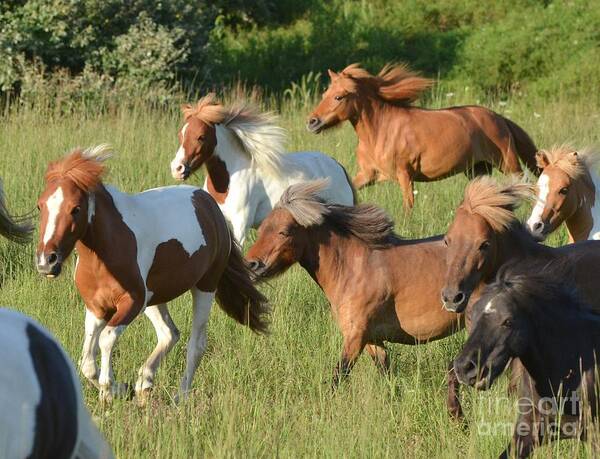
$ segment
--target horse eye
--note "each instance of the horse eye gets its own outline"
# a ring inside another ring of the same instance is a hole
[[[490,243],[489,241],[485,241],[480,245],[479,250],[481,251],[485,251],[490,248]]]
[[[205,140],[205,135],[201,135],[198,137],[198,141],[200,142]]]
[[[333,98],[337,101],[340,101],[346,96],[342,95],[337,95]]]
[[[511,319],[505,319],[503,323],[502,322],[502,326],[506,328],[510,328],[512,327],[512,323]]]
[[[76,215],[80,212],[81,209],[80,206],[78,206],[74,207],[71,211],[71,215],[75,216]]]
[[[565,195],[567,194],[569,190],[568,187],[565,187],[561,188],[559,192],[561,195]]]
[[[289,233],[287,231],[283,230],[278,233],[280,236],[287,237],[289,236]]]

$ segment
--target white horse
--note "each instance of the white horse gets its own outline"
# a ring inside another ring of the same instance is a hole
[[[589,149],[578,151],[568,146],[561,146],[546,150],[541,150],[536,155],[538,166],[542,171],[537,183],[537,200],[527,224],[531,232],[540,239],[544,239],[564,222],[567,228],[570,243],[588,239],[600,240],[600,196],[598,192],[600,180],[594,168],[600,158],[599,154]]]
[[[189,105],[183,106],[184,124],[179,133],[180,146],[171,164],[172,177],[179,180],[185,180],[205,163],[207,170],[207,176],[204,187],[217,201],[222,211],[233,227],[234,236],[242,245],[249,227],[258,227],[277,202],[285,189],[293,183],[329,177],[331,185],[321,197],[330,202],[345,205],[355,204],[354,190],[344,168],[332,158],[320,152],[299,152],[284,154],[285,131],[276,125],[272,115],[259,112],[247,106],[225,107],[217,103],[212,93],[199,100],[195,107]]]
[[[113,457],[111,450],[92,420],[83,400],[79,379],[69,358],[55,339],[35,321],[17,312],[1,308],[0,313],[0,360],[2,364],[0,375],[0,456],[6,459],[31,457],[58,458],[105,459]]]

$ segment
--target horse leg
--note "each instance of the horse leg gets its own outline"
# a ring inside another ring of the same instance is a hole
[[[447,376],[447,384],[448,388],[447,401],[447,408],[450,415],[453,419],[458,420],[462,420],[464,416],[460,402],[459,396],[459,392],[460,384],[457,377],[456,373],[454,369],[453,362],[451,362],[448,367]]]
[[[473,164],[472,167],[468,168],[464,171],[466,177],[470,180],[477,177],[484,175],[492,175],[492,167],[488,162],[483,161]]]
[[[344,336],[343,350],[341,358],[334,371],[332,386],[333,391],[338,387],[342,380],[347,378],[366,344],[364,334],[362,333],[356,333],[349,336]]]
[[[144,404],[153,386],[153,383],[156,372],[162,360],[177,342],[180,336],[179,331],[173,321],[169,313],[166,303],[153,306],[148,306],[145,310],[146,315],[154,326],[157,338],[157,343],[155,348],[139,370],[135,388],[136,398],[140,404]]]
[[[377,174],[374,169],[370,169],[366,170],[362,169],[358,171],[358,172],[352,180],[354,188],[358,190],[362,188],[371,184],[376,180]]]
[[[102,319],[98,319],[90,310],[86,308],[85,321],[85,334],[81,358],[79,364],[80,369],[82,373],[94,386],[99,387],[98,378],[98,369],[96,359],[99,347],[99,338],[102,331],[106,324],[106,321]]]
[[[191,290],[193,301],[193,316],[192,329],[187,348],[186,370],[181,382],[179,393],[175,400],[186,399],[192,385],[194,375],[201,359],[206,350],[207,344],[207,325],[213,300],[215,296],[215,292],[204,292],[196,288]]]
[[[403,200],[404,206],[406,210],[411,210],[414,205],[414,198],[413,181],[412,177],[410,173],[407,169],[403,168],[397,172],[397,179],[401,187],[403,194]]]
[[[101,361],[99,381],[100,391],[100,399],[106,401],[111,401],[114,396],[124,396],[128,395],[128,386],[125,382],[120,384],[115,382],[112,366],[112,352],[116,342],[125,329],[125,325],[119,326],[107,326],[101,331],[99,342],[101,354]]]
[[[381,373],[385,375],[389,374],[390,366],[390,362],[388,354],[385,347],[383,346],[372,344],[367,344],[366,349],[378,369]]]

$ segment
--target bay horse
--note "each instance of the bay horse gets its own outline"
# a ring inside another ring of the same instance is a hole
[[[179,396],[185,397],[191,387],[194,374],[207,345],[207,324],[214,297],[228,316],[258,332],[265,332],[267,328],[265,315],[268,311],[265,297],[253,286],[250,272],[218,206],[210,195],[199,188],[188,186],[174,186],[151,189],[131,196],[101,181],[110,152],[109,146],[102,145],[85,150],[76,149],[62,159],[50,164],[45,175],[45,188],[38,201],[40,212],[40,237],[37,252],[37,267],[39,272],[49,278],[58,277],[64,262],[75,247],[78,257],[75,272],[75,284],[86,305],[85,336],[80,367],[85,377],[100,389],[100,395],[104,400],[124,393],[128,387],[115,382],[111,365],[113,346],[128,324],[143,311],[155,327],[158,344],[139,371],[135,392],[141,402],[147,398],[160,362],[179,339],[179,332],[168,311],[167,303],[188,291],[192,293],[193,307],[192,330],[187,349],[186,369],[180,385]],[[101,366],[98,374],[96,359],[98,346],[101,352]]]
[[[462,325],[461,315],[447,311],[440,307],[438,290],[444,282],[446,249],[440,237],[415,240],[403,240],[393,233],[393,223],[384,211],[372,205],[345,206],[326,202],[318,196],[328,184],[324,179],[292,185],[284,192],[276,206],[259,227],[257,239],[248,252],[247,258],[258,279],[267,279],[281,274],[293,264],[299,263],[320,287],[330,302],[332,313],[343,335],[343,348],[341,358],[334,372],[334,387],[349,373],[365,347],[379,369],[387,371],[389,363],[384,341],[413,345],[443,338],[461,329]]]
[[[522,382],[519,403],[519,411],[512,441],[500,457],[528,457],[534,448],[554,438],[585,438],[590,421],[597,422],[599,388],[597,359],[600,354],[600,316],[592,313],[565,281],[564,269],[547,268],[545,261],[538,261],[515,265],[501,271],[496,281],[485,288],[481,297],[473,306],[471,333],[454,364],[459,381],[482,390],[489,388],[506,367],[510,360],[519,358],[531,379]]]
[[[109,459],[113,457],[111,449],[95,425],[85,404],[78,376],[68,356],[54,337],[38,323],[20,313],[0,307],[0,360],[3,366],[0,375],[0,447],[4,458],[88,458]]]
[[[447,249],[447,268],[445,284],[441,295],[444,308],[453,312],[465,312],[467,331],[470,327],[471,305],[479,296],[483,287],[493,281],[501,267],[510,262],[533,259],[549,263],[554,261],[572,267],[574,282],[584,301],[600,312],[600,292],[597,287],[598,281],[596,273],[600,272],[600,241],[585,241],[557,248],[549,247],[539,243],[517,217],[515,211],[524,199],[531,197],[531,185],[514,181],[504,184],[488,176],[473,179],[466,187],[463,200],[457,210],[444,239]],[[452,417],[462,417],[458,394],[456,375],[451,366],[448,375],[448,407]],[[519,373],[520,369],[515,368],[515,373]]]
[[[600,179],[595,169],[599,158],[598,153],[590,149],[577,150],[569,146],[561,146],[538,152],[536,156],[538,165],[542,172],[537,181],[537,197],[535,205],[527,222],[530,231],[537,237],[542,240],[559,227],[564,222],[567,228],[570,243],[588,239],[600,239],[600,200],[596,200]]]
[[[8,209],[4,192],[1,180],[0,181],[0,235],[14,242],[21,243],[30,242],[33,229],[33,227],[26,217],[13,216]]]
[[[276,124],[276,118],[268,113],[262,113],[247,104],[240,104],[227,107],[217,102],[214,94],[209,94],[197,102],[195,106],[185,104],[182,108],[184,123],[178,134],[180,146],[171,164],[171,175],[178,180],[185,180],[204,164],[207,172],[204,187],[214,198],[232,226],[235,238],[243,245],[247,231],[252,227],[256,228],[268,214],[283,192],[290,185],[304,180],[329,177],[332,185],[322,192],[325,199],[339,204],[352,205],[355,201],[354,189],[344,168],[332,158],[320,152],[297,152],[284,154],[285,131]]]
[[[385,65],[378,75],[373,75],[353,63],[338,73],[328,70],[332,82],[324,93],[321,101],[308,118],[307,129],[314,133],[319,133],[346,120],[351,122],[358,137],[356,156],[359,170],[353,180],[354,186],[359,189],[376,181],[395,180],[401,185],[405,209],[414,206],[413,182],[435,181],[461,172],[483,174],[493,165],[505,173],[521,173],[520,160],[531,170],[537,174],[535,158],[536,147],[525,131],[512,121],[486,108],[478,106],[462,106],[433,110],[412,106],[419,95],[433,84],[433,80],[421,77],[404,65]]]

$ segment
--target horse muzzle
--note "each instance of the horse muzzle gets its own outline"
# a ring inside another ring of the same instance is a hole
[[[62,262],[58,253],[57,252],[53,252],[47,255],[43,253],[39,255],[37,262],[37,269],[39,273],[49,278],[54,278],[59,276],[62,270]]]
[[[171,169],[172,175],[173,178],[177,180],[184,181],[188,179],[191,174],[191,169],[188,165],[181,163],[177,165],[172,165]]]
[[[444,288],[442,291],[441,298],[443,306],[447,311],[457,313],[461,313],[465,310],[471,295],[461,290],[456,290],[448,288]]]
[[[324,129],[324,124],[323,120],[317,117],[311,117],[308,121],[306,126],[308,131],[312,133],[318,134],[319,133]]]

